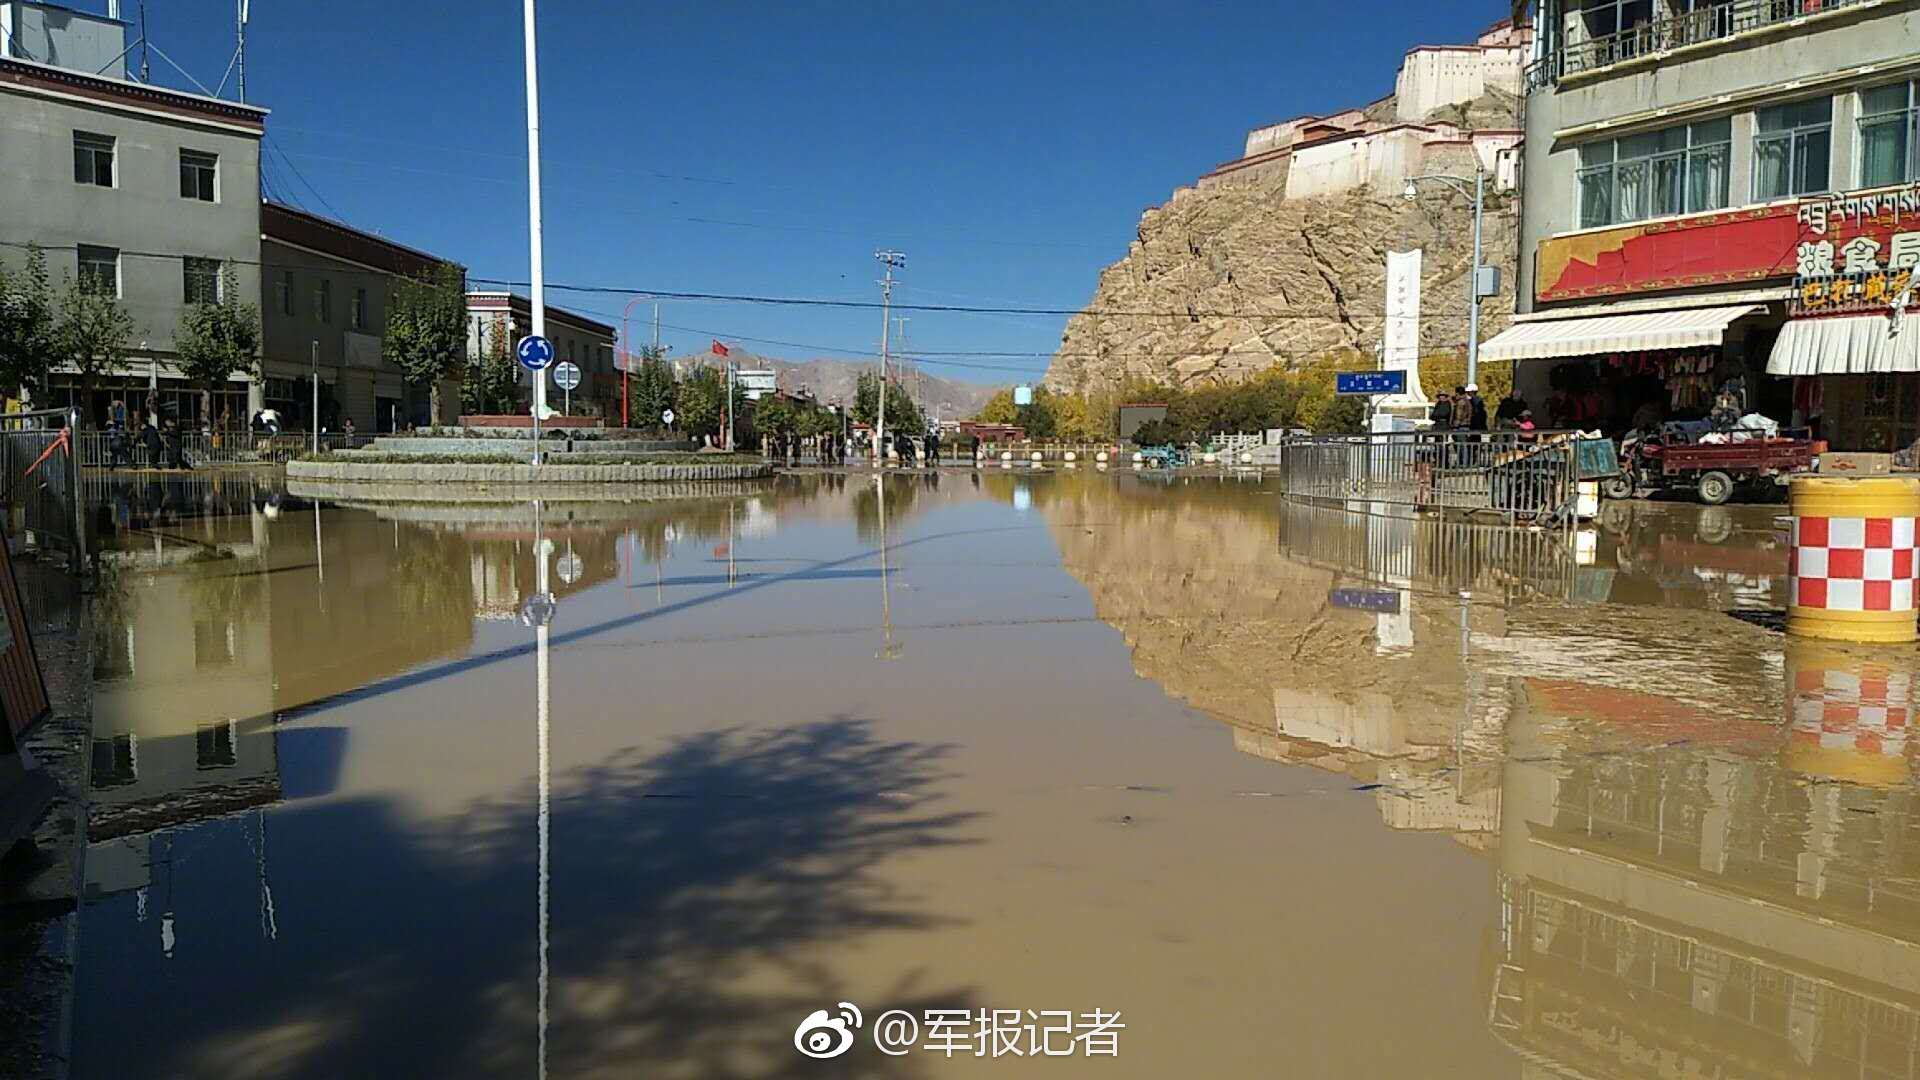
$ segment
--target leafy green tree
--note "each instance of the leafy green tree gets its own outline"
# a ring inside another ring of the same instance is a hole
[[[125,370],[127,351],[136,329],[133,319],[113,294],[82,279],[69,279],[61,301],[60,317],[55,327],[54,359],[71,366],[78,373],[83,400],[90,404],[83,412],[83,423],[89,427],[93,422],[90,407],[95,387],[100,377]]]
[[[0,263],[0,389],[10,395],[37,387],[57,348],[55,305],[44,252],[37,245],[28,247],[24,266],[12,271]]]
[[[503,415],[518,412],[519,386],[521,368],[513,354],[510,326],[505,319],[496,319],[486,328],[482,353],[467,365],[462,382],[462,412],[469,414]]]
[[[717,369],[702,365],[678,382],[675,388],[673,410],[676,414],[675,426],[690,436],[701,438],[719,435],[725,422],[726,404],[725,376]],[[739,411],[740,401],[736,401],[736,416]]]
[[[1016,422],[1017,408],[1014,404],[1012,388],[1002,388],[994,393],[973,418],[982,423],[995,424],[1012,424]]]
[[[463,374],[467,361],[467,317],[464,269],[455,264],[442,262],[418,278],[396,278],[388,309],[383,348],[385,358],[396,366],[409,386],[429,388],[430,412],[434,423],[440,422],[440,381]]]
[[[920,412],[902,386],[896,380],[888,379],[886,402],[886,425],[889,433],[902,431],[917,434],[925,430],[925,424]],[[853,417],[859,422],[871,425],[877,423],[879,398],[877,373],[862,373],[857,377]]]
[[[675,381],[672,370],[665,358],[665,348],[656,346],[644,346],[638,354],[639,362],[629,376],[629,423],[638,428],[654,428],[662,426],[661,414],[673,405],[675,398]]]
[[[261,332],[260,313],[255,305],[241,302],[238,282],[230,264],[222,265],[217,299],[192,303],[183,310],[175,336],[177,363],[183,377],[202,386],[202,416],[212,422],[212,393],[236,374],[257,375]]]

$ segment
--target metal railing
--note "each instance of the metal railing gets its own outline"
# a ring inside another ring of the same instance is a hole
[[[1734,0],[1656,19],[1617,32],[1567,44],[1528,66],[1524,77],[1528,92],[1557,83],[1563,77],[1606,68],[1632,59],[1718,39],[1828,11],[1865,3],[1871,0]],[[1578,11],[1566,12],[1567,18],[1579,19]]]
[[[1358,513],[1325,505],[1289,501],[1280,518],[1280,548],[1292,558],[1336,572],[1343,581],[1361,581],[1384,587],[1403,587],[1433,595],[1469,592],[1480,599],[1569,601],[1591,599],[1570,535],[1561,530],[1528,530],[1420,515],[1404,507],[1383,508],[1383,513]]]
[[[17,540],[26,550],[57,553],[65,557],[70,572],[81,574],[87,569],[82,468],[70,434],[79,414],[71,409],[0,414],[0,498],[5,521],[0,527],[10,542]]]
[[[288,432],[265,434],[242,431],[194,432],[161,436],[157,446],[138,429],[128,431],[90,430],[79,432],[75,439],[81,462],[89,469],[138,468],[196,468],[213,465],[279,464],[312,450],[316,443],[313,433]],[[321,433],[317,443],[323,451],[363,446],[371,440],[368,436]]]
[[[1577,438],[1567,433],[1414,432],[1292,437],[1279,444],[1278,469],[1282,494],[1292,498],[1341,503],[1366,502],[1500,515],[1512,520],[1569,520],[1578,491]]]

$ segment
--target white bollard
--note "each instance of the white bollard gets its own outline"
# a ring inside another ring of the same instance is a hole
[[[1217,456],[1213,451],[1208,451],[1203,454],[1202,459],[1203,463],[1210,465],[1215,464],[1217,460]]]
[[[1103,450],[1096,453],[1095,460],[1097,464],[1106,464],[1109,460],[1109,455],[1107,451]]]
[[[1000,456],[1000,460],[1004,463],[1012,460],[1013,456],[1012,451],[1003,451]]]
[[[1043,468],[1043,457],[1042,453],[1038,451],[1033,451],[1030,456],[1030,467],[1037,470]]]
[[[1144,454],[1140,452],[1136,452],[1132,454],[1131,460],[1133,464],[1140,465],[1144,463]]]
[[[1063,460],[1068,463],[1074,463],[1077,459],[1077,454],[1073,451],[1066,451],[1063,456]]]
[[[1240,462],[1244,465],[1251,465],[1254,459],[1252,454],[1249,452],[1243,452],[1240,458]]]

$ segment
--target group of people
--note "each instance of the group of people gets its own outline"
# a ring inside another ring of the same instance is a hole
[[[1434,430],[1485,432],[1490,430],[1490,415],[1475,383],[1456,387],[1452,394],[1441,393],[1430,410],[1429,416]],[[1515,391],[1509,391],[1491,414],[1492,430],[1529,433],[1538,429],[1533,413],[1525,400]]]

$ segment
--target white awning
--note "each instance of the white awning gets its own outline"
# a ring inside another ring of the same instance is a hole
[[[1727,326],[1746,315],[1765,310],[1764,305],[1739,305],[1604,316],[1515,325],[1481,345],[1479,355],[1484,362],[1583,356],[1611,353],[1682,349],[1721,344]]]
[[[1920,371],[1920,318],[1905,316],[1897,324],[1884,313],[1841,317],[1791,320],[1784,325],[1768,360],[1768,375],[1861,374]]]

